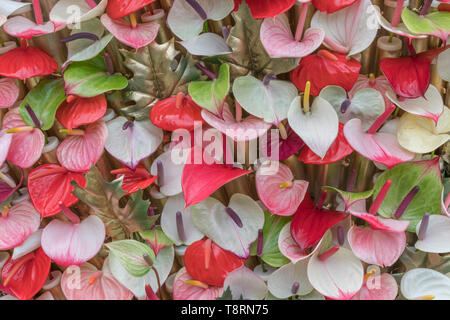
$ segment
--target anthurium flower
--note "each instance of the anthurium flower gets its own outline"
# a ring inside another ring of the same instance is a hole
[[[107,108],[107,101],[103,94],[92,98],[84,98],[73,96],[62,103],[56,112],[56,117],[63,126],[68,129],[73,129],[83,125],[87,125],[95,122],[101,119],[105,115]]]
[[[403,98],[413,99],[425,96],[430,84],[430,65],[437,55],[441,53],[446,48],[437,48],[417,54],[413,52],[411,56],[396,58],[385,58],[380,61],[380,69],[389,81],[396,94]]]
[[[435,270],[423,268],[415,268],[417,269],[410,270],[403,275],[400,286],[401,292],[406,299],[411,300],[446,300],[450,299],[450,279],[445,275]]]
[[[300,60],[299,66],[290,72],[290,79],[299,90],[304,90],[307,82],[311,81],[311,95],[318,96],[321,90],[328,85],[335,85],[340,86],[347,91],[351,90],[358,78],[361,65],[358,61],[353,58],[347,59],[347,56],[343,54],[332,53],[326,50],[320,50],[317,54],[313,54],[305,57]]]
[[[449,48],[444,51],[438,56],[437,64],[437,68],[440,76],[443,80],[448,81],[450,81],[450,48]]]
[[[42,229],[38,229],[38,230],[34,232],[30,235],[27,238],[21,245],[14,248],[13,252],[12,259],[15,260],[22,257],[27,254],[34,251],[40,247],[41,247],[41,241]]]
[[[290,9],[295,3],[295,0],[245,0],[250,9],[253,17],[256,19],[260,19],[269,17],[273,17],[283,13]],[[243,0],[234,0],[235,4],[235,10],[237,10],[241,4]]]
[[[174,280],[173,289],[173,300],[215,300],[221,296],[223,292],[223,287],[211,286],[201,283],[197,280],[190,276],[185,267],[183,267],[178,271]]]
[[[297,96],[292,102],[288,112],[288,120],[291,127],[302,139],[309,148],[321,158],[323,159],[338,135],[339,126],[339,122],[337,114],[332,105],[326,100],[321,97],[316,97],[312,105],[310,107],[310,86],[308,81],[304,95],[303,100]]]
[[[105,11],[108,1],[109,0],[101,0],[98,4],[92,0],[60,0],[55,4],[50,12],[49,16],[50,20],[54,23],[56,27],[67,24],[70,28],[74,24],[73,17],[69,8],[72,6],[76,6],[80,11],[80,16],[78,17],[76,22],[80,23],[86,21],[90,20],[101,15]]]
[[[260,36],[262,44],[271,57],[276,58],[301,58],[310,54],[320,47],[325,37],[325,32],[319,28],[310,28],[306,30],[303,38],[300,42],[293,36],[287,16],[285,14],[281,14],[272,18],[273,17],[266,18],[261,25]]]
[[[5,77],[23,80],[35,77],[50,75],[58,69],[58,65],[56,61],[44,52],[34,47],[26,45],[26,41],[22,41],[22,46],[11,50],[4,54],[0,55],[0,75]]]
[[[130,300],[133,298],[133,294],[120,283],[112,274],[108,263],[105,260],[102,270],[98,270],[95,266],[87,262],[78,267],[67,268],[64,272],[61,279],[61,288],[65,296],[69,300]],[[76,275],[80,285],[75,287],[73,284],[73,276]]]
[[[404,114],[400,119],[397,132],[398,141],[402,147],[412,152],[420,153],[422,154],[432,152],[450,140],[450,111],[448,107],[444,107],[444,111],[440,117],[436,125],[431,119],[407,113]]]
[[[40,215],[29,201],[22,201],[22,202],[10,208],[7,206],[4,207],[0,219],[0,250],[8,250],[16,247],[20,245],[33,233],[39,228],[40,222]]]
[[[27,182],[29,195],[33,204],[36,209],[43,217],[47,217],[55,215],[61,211],[60,206],[60,202],[66,206],[69,207],[79,200],[71,193],[76,188],[70,183],[74,179],[83,189],[86,185],[86,181],[83,175],[79,173],[70,172],[65,168],[55,164],[45,164],[35,168],[29,173]]]
[[[353,254],[351,250],[337,246],[329,248],[323,246],[321,250],[317,250],[312,256],[309,261],[307,269],[308,278],[312,286],[321,294],[329,298],[337,300],[349,300],[359,292],[363,284],[364,276],[364,270],[361,261]]]
[[[14,296],[21,300],[28,300],[30,299],[39,292],[46,281],[50,270],[51,260],[49,259],[41,248],[16,260],[10,259],[6,262],[1,271],[1,275],[2,285],[6,287]]]
[[[347,215],[345,213],[324,209],[321,207],[323,203],[316,206],[313,202],[308,194],[307,194],[298,208],[291,225],[291,235],[302,251],[306,253],[312,248],[316,247],[328,229],[329,229],[339,222],[345,219]]]
[[[312,292],[313,288],[309,282],[307,275],[307,268],[308,260],[303,260],[296,263],[290,263],[283,266],[273,272],[269,277],[267,282],[270,293],[276,297],[282,299],[286,299],[294,295],[304,296]]]
[[[186,207],[202,202],[204,200],[219,188],[229,182],[240,177],[251,173],[252,171],[243,170],[238,168],[230,167],[224,164],[213,163],[209,164],[202,158],[201,162],[197,164],[192,161],[189,162],[184,165],[182,177],[182,188],[186,203]],[[190,159],[195,159],[195,154],[204,155],[203,149],[194,146],[191,150]]]
[[[334,163],[340,160],[349,155],[353,152],[353,149],[347,141],[344,134],[344,124],[339,122],[339,129],[337,137],[328,150],[324,158],[323,159],[312,151],[308,146],[303,147],[300,153],[298,158],[300,162],[311,164],[329,164]]]
[[[3,28],[6,33],[14,37],[28,39],[28,40],[36,36],[52,33],[56,31],[55,26],[50,20],[44,24],[39,24],[32,21],[22,16],[16,16],[8,19]]]
[[[0,10],[0,14],[6,17],[7,17],[13,14],[21,14],[26,12],[30,10],[29,6],[31,6],[31,3],[26,3],[10,0],[2,0],[2,6]]]
[[[352,215],[364,220],[369,223],[370,227],[365,227],[353,226],[348,233],[348,240],[354,254],[364,262],[381,266],[391,266],[396,262],[405,249],[406,243],[406,236],[405,232],[410,222],[391,219],[380,218],[364,211],[362,213],[359,207],[355,212],[352,205],[348,210]]]
[[[421,38],[422,39],[427,37],[426,35],[422,35],[411,32],[404,23],[401,23],[399,17],[395,18],[395,14],[392,23],[387,20],[381,13],[380,7],[375,5],[373,6],[378,22],[382,28],[388,31],[398,35],[403,36],[409,39],[417,39]],[[402,2],[405,3],[405,1],[403,0],[397,3],[397,5]]]
[[[152,108],[150,112],[150,121],[156,126],[167,131],[174,131],[178,129],[185,129],[191,132],[195,127],[195,122],[204,123],[201,113],[202,109],[193,100],[190,95],[186,95],[183,93],[179,93],[176,95],[157,102]]]
[[[15,181],[9,174],[0,172],[0,202],[4,202],[6,200],[11,196],[20,188],[21,188],[24,176],[22,171],[21,169],[20,175],[21,175],[19,183],[17,185]]]
[[[185,253],[184,259],[186,270],[193,279],[202,283],[204,288],[208,286],[222,287],[228,274],[234,270],[244,265],[245,259],[240,258],[231,252],[223,249],[209,239],[196,241],[188,247]]]
[[[115,174],[117,179],[123,177],[122,189],[127,192],[125,196],[136,192],[141,189],[141,191],[145,189],[155,182],[158,177],[156,176],[152,176],[146,168],[142,165],[138,165],[134,171],[125,166],[119,169],[111,171],[111,174]]]
[[[417,224],[416,229],[416,234],[418,235],[418,239],[415,245],[416,248],[420,250],[425,252],[436,253],[446,253],[450,252],[450,243],[449,239],[450,231],[450,218],[446,216],[442,215],[432,215],[426,214],[422,219],[420,223]]]
[[[389,169],[400,163],[410,161],[414,159],[414,154],[401,147],[397,140],[397,138],[394,134],[383,132],[376,132],[375,128],[379,120],[371,127],[367,133],[362,129],[362,123],[360,119],[354,118],[346,123],[344,127],[344,133],[345,137],[349,143],[358,153],[371,160],[386,165]],[[393,109],[387,110],[388,113],[392,113]],[[378,119],[382,119],[385,116],[383,116]],[[379,122],[385,122],[383,120]]]
[[[202,110],[201,116],[207,123],[235,141],[250,141],[256,139],[266,133],[267,131],[272,125],[259,118],[251,115],[244,119],[236,119],[232,113],[228,104],[224,103],[221,116],[219,116],[206,110]]]
[[[226,42],[224,38],[214,33],[204,33],[189,40],[179,42],[190,54],[200,56],[211,56],[224,55],[229,54],[233,52],[230,46]]]
[[[354,296],[353,296],[352,300],[393,300],[397,297],[398,291],[398,285],[395,279],[391,274],[387,273],[377,274],[376,269],[371,269],[374,267],[370,265],[367,269],[367,272],[364,278],[364,282],[362,287],[358,293]]]
[[[346,91],[342,88],[337,86],[328,86],[322,89],[319,96],[328,101],[335,109],[341,123],[345,123],[354,118],[358,118],[362,121],[363,129],[366,132],[385,111],[385,105],[383,97],[377,90],[370,88],[362,89],[356,92],[351,99],[348,99]]]
[[[189,40],[195,37],[202,31],[205,20],[209,20],[219,21],[226,17],[233,10],[234,6],[233,0],[175,0],[167,16],[167,24],[174,34],[179,38],[183,40]]]
[[[19,96],[19,89],[15,83],[13,79],[2,78],[1,80],[0,78],[0,108],[8,108],[14,105],[14,104],[17,100]]]
[[[277,171],[270,174],[265,173],[262,166],[256,171],[256,186],[259,198],[272,214],[287,216],[293,215],[304,198],[308,188],[309,183],[307,181],[299,180],[294,180],[294,177],[289,167],[279,162]]]
[[[330,14],[340,10],[351,5],[357,1],[359,0],[312,0],[312,2],[315,8],[320,11],[323,12]]]
[[[191,212],[191,207],[185,208],[185,203],[183,193],[169,198],[168,198],[164,206],[161,217],[161,227],[164,232],[177,246],[184,245],[188,246],[197,241],[201,240],[205,235],[197,229],[192,219]]]
[[[393,93],[388,93],[387,96],[390,100],[402,109],[408,112],[408,113],[432,119],[437,125],[440,117],[443,112],[444,106],[440,93],[438,89],[432,85],[430,85],[424,96],[413,99],[398,99]]]
[[[114,20],[110,18],[107,14],[101,16],[101,21],[105,27],[109,31],[121,42],[133,48],[138,49],[146,46],[155,40],[160,26],[158,22],[154,21],[147,22],[145,23],[133,24],[124,19],[118,20]]]
[[[140,277],[133,276],[126,270],[119,259],[114,254],[110,253],[108,260],[110,270],[115,278],[125,287],[132,292],[138,299],[142,299],[146,297],[147,286],[150,286],[153,292],[159,293],[159,285],[163,285],[166,281],[172,269],[175,255],[173,246],[171,245],[160,250],[156,256],[156,259],[153,261],[152,270]],[[158,274],[156,276],[155,269]]]
[[[146,158],[156,151],[162,141],[163,133],[161,129],[154,126],[149,120],[141,121],[130,121],[123,117],[117,117],[107,123],[108,133],[108,137],[105,144],[105,149],[114,157],[132,170],[134,170],[142,159]]]
[[[262,137],[260,141],[260,149],[261,155],[271,160],[280,161],[284,160],[297,153],[305,144],[301,138],[294,132],[288,124],[284,125],[286,132],[286,137],[281,136],[280,130],[267,132],[267,134]]]
[[[449,21],[450,17],[450,12],[446,11],[437,11],[424,15],[421,11],[420,15],[414,12],[408,8],[404,8],[401,16],[403,21],[409,30],[414,33],[419,34],[431,35],[440,38],[445,44],[450,34],[450,28],[447,22]]]
[[[105,226],[99,217],[92,215],[80,222],[80,218],[68,208],[62,205],[61,208],[63,212],[70,220],[70,222],[64,222],[56,219],[51,221],[43,230],[41,241],[42,249],[53,261],[62,266],[67,267],[74,265],[78,266],[86,262],[94,257],[102,247],[105,237]]]
[[[265,77],[264,81],[261,81],[252,76],[248,75],[249,76],[240,77],[235,80],[233,84],[233,93],[236,99],[243,109],[255,116],[264,119],[265,122],[272,123],[278,126],[280,122],[286,119],[291,102],[297,95],[297,91],[294,85],[293,85],[287,81],[276,80],[271,78],[270,75]]]
[[[311,27],[323,29],[325,33],[325,38],[324,43],[331,49],[340,53],[345,53],[351,56],[360,53],[370,46],[377,34],[378,26],[374,20],[370,21],[372,13],[370,11],[372,4],[370,0],[360,0],[347,7],[334,13],[329,14],[319,11],[315,13],[311,22]]]
[[[131,14],[141,9],[146,6],[155,1],[156,0],[109,0],[107,6],[107,14],[113,19],[119,19]]]
[[[365,75],[358,75],[358,79],[352,89],[348,93],[350,99],[354,99],[353,98],[357,92],[363,89],[370,88],[374,89],[381,93],[384,99],[387,108],[391,103],[390,99],[386,96],[388,92],[394,94],[395,94],[389,82],[384,75],[379,75],[381,76],[375,78],[375,75],[371,74],[369,76]]]
[[[264,213],[260,206],[250,197],[236,192],[231,198],[228,206],[223,205],[220,201],[210,197],[191,208],[191,217],[196,227],[204,234],[218,245],[224,249],[232,252],[241,258],[247,258],[250,253],[250,245],[257,239],[259,229],[262,229],[264,224]]]
[[[262,278],[254,272],[243,265],[242,267],[234,270],[228,274],[224,282],[223,288],[228,288],[231,292],[233,300],[243,299],[246,300],[263,300],[266,296],[268,292],[268,289],[266,284]]]
[[[18,108],[8,111],[3,120],[3,128],[12,138],[8,153],[7,160],[22,168],[31,168],[41,156],[45,141],[44,133],[40,130],[26,125],[23,121]]]

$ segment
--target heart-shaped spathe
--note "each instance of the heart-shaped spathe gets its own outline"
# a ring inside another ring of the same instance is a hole
[[[236,193],[231,198],[227,208],[219,201],[211,197],[196,205],[191,208],[191,216],[195,226],[203,233],[221,247],[232,252],[242,258],[247,258],[250,253],[250,245],[258,238],[258,230],[263,228],[264,220],[264,213],[260,206],[252,199],[248,196]]]
[[[58,220],[52,220],[45,228],[42,234],[41,243],[42,247],[45,252],[53,261],[62,266],[66,267],[74,265],[78,266],[86,262],[94,257],[102,247],[105,237],[105,226],[99,217],[91,215],[80,223],[74,224],[70,222],[65,222]]]
[[[283,299],[287,299],[293,295],[292,291],[296,283],[300,284],[299,285],[295,294],[303,296],[310,293],[313,289],[307,277],[307,268],[308,260],[303,260],[296,263],[290,263],[283,266],[278,269],[271,274],[268,279],[268,288],[271,294],[278,298]]]
[[[314,52],[322,43],[326,34],[321,28],[313,28],[307,29],[301,42],[295,40],[291,30],[287,16],[284,13],[273,18],[266,18],[261,25],[260,36],[262,44],[271,57],[276,58],[301,58]]]
[[[398,291],[398,285],[395,279],[391,274],[385,273],[380,275],[375,273],[366,280],[365,280],[363,285],[360,291],[354,296],[353,296],[352,300],[393,300],[397,297]]]
[[[372,78],[366,75],[359,75],[357,80],[353,87],[348,93],[350,99],[354,99],[353,98],[357,92],[363,89],[369,88],[374,89],[381,93],[383,97],[385,102],[385,106],[388,107],[391,103],[390,99],[386,96],[388,92],[394,94],[395,94],[389,82],[384,75],[382,75],[376,78]]]
[[[425,297],[432,298],[435,300],[450,300],[450,281],[449,277],[435,270],[424,268],[416,268],[411,270],[410,270],[403,275],[400,286],[402,294],[407,300],[416,300],[424,299]]]
[[[1,80],[0,78],[0,108],[8,108],[12,106],[17,100],[19,96],[19,89],[15,83],[13,79],[2,78]]]
[[[190,275],[184,267],[178,271],[174,280],[173,287],[173,300],[215,300],[220,297],[223,293],[223,287],[209,286],[205,288],[200,287],[191,285],[186,283],[188,281],[197,280]]]
[[[415,245],[416,248],[424,252],[435,253],[446,253],[450,252],[450,218],[446,216],[442,215],[430,215],[428,224],[423,239],[418,239]],[[416,225],[416,232],[419,236],[420,225],[421,227],[422,221]]]
[[[3,28],[6,33],[14,37],[28,39],[29,41],[32,37],[51,33],[55,32],[55,25],[50,21],[43,24],[38,24],[22,16],[16,16],[11,18],[4,24]]]
[[[56,117],[58,120],[65,128],[70,129],[76,128],[80,126],[93,123],[101,119],[105,115],[107,108],[107,101],[103,94],[92,98],[86,98],[76,97],[69,102],[67,100],[61,104],[56,113]]]
[[[157,176],[152,176],[144,166],[140,165],[133,171],[127,167],[122,167],[122,168],[111,171],[111,175],[112,174],[116,175],[117,180],[123,176],[122,189],[127,192],[124,196],[135,193],[140,189],[143,190],[150,186],[157,178]]]
[[[293,215],[304,198],[308,188],[309,183],[307,181],[299,180],[294,180],[294,177],[289,167],[281,163],[278,163],[278,170],[270,174],[264,173],[263,167],[259,168],[256,173],[256,186],[259,198],[272,214],[287,216]]]
[[[302,105],[302,100],[299,96],[293,100],[288,113],[288,120],[291,127],[302,139],[309,148],[320,157],[324,158],[328,150],[337,137],[339,129],[339,122],[337,114],[332,105],[326,100],[319,96],[314,101],[309,112],[305,114]]]
[[[358,0],[312,0],[312,3],[316,9],[322,12],[325,12],[329,14],[333,13],[351,5]]]
[[[232,50],[225,41],[224,38],[214,33],[203,33],[189,40],[180,42],[190,54],[200,56],[212,56],[232,54]]]
[[[267,286],[264,280],[256,273],[249,269],[245,265],[239,268],[234,270],[228,274],[224,282],[223,288],[229,288],[232,294],[233,300],[243,299],[244,300],[263,300],[267,296],[268,290]]]
[[[277,15],[281,14],[288,10],[295,4],[295,0],[245,0],[250,9],[252,16],[256,19],[260,19],[269,17],[273,17]],[[241,4],[243,0],[235,0],[235,10],[237,10]]]
[[[101,0],[95,7],[91,7],[86,0],[60,0],[55,4],[50,12],[49,17],[52,22],[57,26],[64,25],[68,24],[70,28],[76,22],[73,19],[73,11],[69,9],[75,6],[80,10],[80,14],[77,18],[77,23],[79,23],[93,19],[101,15],[105,11],[108,1],[109,0]]]

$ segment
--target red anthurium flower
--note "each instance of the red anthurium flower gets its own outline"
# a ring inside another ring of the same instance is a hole
[[[296,214],[295,214],[291,224],[291,233],[292,237],[302,250],[305,251],[317,245],[327,230],[346,218],[347,214],[341,212],[318,208],[322,205],[316,206],[308,194],[306,194],[304,199],[297,210]]]
[[[244,265],[245,261],[234,254],[221,248],[209,239],[196,241],[186,249],[184,258],[185,266],[187,271],[192,278],[207,285],[222,287],[226,276],[232,271]]]
[[[380,61],[380,66],[381,70],[389,81],[393,89],[400,97],[412,99],[424,96],[430,84],[430,65],[434,58],[449,47],[443,47],[441,48],[434,49],[415,55],[414,52],[411,56],[398,58],[385,58]]]
[[[339,122],[339,130],[338,135],[336,139],[327,152],[324,158],[322,159],[306,146],[301,150],[299,157],[299,161],[310,164],[328,164],[336,162],[342,159],[350,154],[354,151],[347,141],[345,137],[343,132],[344,124]]]
[[[58,69],[58,65],[56,61],[44,52],[32,46],[27,46],[24,40],[21,47],[13,49],[2,55],[0,55],[0,75],[5,77],[23,80],[39,76],[45,76],[53,73]]]
[[[240,177],[253,172],[251,171],[244,170],[223,164],[217,163],[207,164],[211,162],[201,157],[204,155],[202,148],[195,147],[191,149],[191,159],[196,161],[196,155],[200,155],[200,160],[198,164],[194,161],[189,161],[184,167],[182,177],[182,189],[185,196],[186,207],[196,204],[204,200],[219,188],[229,182]]]
[[[134,171],[125,166],[119,169],[111,171],[111,174],[118,175],[115,177],[119,178],[122,176],[124,176],[122,187],[123,190],[127,192],[126,196],[127,195],[137,192],[140,189],[144,190],[145,189],[155,182],[158,176],[152,176],[144,166],[140,165]]]
[[[141,9],[156,0],[109,0],[107,7],[107,14],[113,19],[119,19],[124,17],[132,13]]]
[[[20,300],[29,300],[40,290],[46,281],[50,270],[51,259],[45,255],[44,251],[40,248],[39,249],[15,260],[9,259],[5,264],[1,272],[1,276],[2,284],[7,288]]]
[[[312,3],[317,10],[328,13],[329,14],[335,12],[351,5],[357,1],[358,0],[312,0]]]
[[[90,124],[95,122],[102,118],[105,114],[107,109],[107,103],[106,98],[102,95],[90,98],[84,98],[72,96],[65,101],[58,109],[56,113],[56,118],[65,128],[70,129],[76,128],[80,126]]]
[[[247,3],[251,11],[252,15],[255,19],[260,19],[268,17],[273,17],[280,14],[284,13],[288,10],[295,4],[296,0],[246,0],[245,2]],[[235,10],[239,10],[238,9],[242,2],[242,0],[235,0]]]
[[[174,131],[177,129],[185,129],[190,131],[194,130],[194,123],[197,122],[202,125],[205,122],[201,115],[202,108],[195,103],[189,95],[185,95],[182,93],[178,93],[177,95],[158,102],[152,107],[150,114],[151,122],[156,126],[167,131]]]
[[[347,59],[347,56],[343,54],[332,53],[327,50],[321,50],[316,54],[310,55],[301,59],[299,66],[290,72],[290,78],[299,90],[304,90],[308,81],[311,81],[311,95],[318,96],[321,90],[325,87],[331,85],[341,86],[343,88],[347,91],[351,90],[358,78],[361,65],[358,61],[353,58]]]
[[[262,155],[272,160],[277,160],[281,161],[288,158],[299,151],[305,144],[301,138],[294,132],[288,124],[285,125],[286,133],[287,137],[285,139],[278,133],[273,133],[270,131],[266,134],[267,142],[260,145]],[[276,135],[278,135],[278,139],[276,139]],[[266,140],[262,139],[262,143]]]
[[[27,185],[30,197],[33,204],[36,209],[43,217],[47,217],[55,215],[61,212],[60,203],[62,203],[68,208],[79,200],[71,192],[76,188],[70,184],[73,179],[83,188],[86,186],[86,181],[83,174],[71,172],[66,169],[65,168],[55,164],[46,164],[35,168],[29,173]]]

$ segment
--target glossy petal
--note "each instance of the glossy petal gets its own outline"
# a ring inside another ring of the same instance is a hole
[[[393,300],[397,297],[398,291],[398,285],[395,279],[392,275],[387,273],[384,273],[380,275],[372,275],[363,286],[359,292],[354,296],[353,296],[352,300]]]
[[[77,9],[79,9],[79,18],[78,22],[82,22],[90,20],[101,15],[105,11],[108,1],[109,0],[102,0],[98,3],[96,7],[91,8],[85,0],[59,0],[53,7],[49,15],[50,20],[56,25],[62,25],[74,23],[73,18],[73,11],[70,10],[71,6],[77,6]]]
[[[425,234],[424,239],[418,239],[415,245],[417,249],[424,252],[435,253],[446,253],[450,252],[450,218],[446,216],[440,215],[431,215],[429,218],[428,226]],[[416,233],[419,234],[421,222],[417,224]]]
[[[446,276],[432,269],[416,268],[405,273],[402,278],[400,287],[403,295],[406,299],[411,300],[419,299],[422,297],[431,295],[434,296],[434,300],[450,300],[450,279]]]
[[[8,250],[16,247],[20,245],[33,233],[39,228],[40,222],[40,214],[36,211],[31,203],[25,200],[9,209],[8,213],[6,217],[0,216],[0,250]]]
[[[250,8],[252,15],[255,19],[259,19],[269,17],[273,17],[283,13],[289,9],[295,4],[295,0],[247,0],[246,2]],[[240,4],[243,0],[235,0]]]
[[[85,98],[77,97],[73,100],[69,102],[66,101],[61,104],[56,113],[56,117],[58,120],[65,128],[70,129],[76,128],[80,126],[90,124],[95,122],[101,119],[105,115],[107,108],[107,103],[106,99],[103,94],[92,98]]]
[[[261,25],[260,35],[262,44],[271,57],[276,58],[301,58],[314,52],[322,43],[326,34],[321,28],[311,28],[306,30],[301,42],[296,41],[290,28],[289,21],[284,13],[273,18],[266,18]]]
[[[441,78],[446,81],[450,81],[450,47],[443,52],[439,55],[437,62],[437,67]]]
[[[200,56],[211,56],[224,55],[232,53],[232,49],[228,46],[223,37],[220,36],[214,33],[204,33],[191,39],[186,41],[181,41],[180,43],[190,54]]]
[[[32,37],[55,32],[55,25],[51,22],[47,22],[41,25],[38,24],[22,16],[16,16],[11,18],[4,24],[3,28],[5,32],[14,37],[20,38],[31,39]]]
[[[190,280],[196,280],[192,278],[186,270],[186,268],[181,268],[178,272],[174,280],[173,289],[173,300],[215,300],[222,295],[223,291],[222,287],[211,286],[206,289],[184,283]]]
[[[322,12],[325,12],[329,14],[340,10],[344,8],[353,4],[353,3],[358,0],[312,0],[314,7],[318,10]]]
[[[299,180],[295,180],[289,167],[279,162],[277,172],[270,174],[265,174],[262,170],[258,169],[256,173],[256,186],[259,198],[272,214],[287,216],[293,215],[304,198],[308,188],[309,183],[307,181]],[[286,182],[292,182],[292,186],[283,188],[279,186]]]
[[[7,108],[12,106],[17,100],[19,96],[19,89],[15,83],[13,79],[2,79],[4,78],[0,79],[0,108]]]
[[[283,299],[289,298],[293,295],[292,290],[293,287],[296,282],[299,284],[298,291],[295,293],[302,296],[310,293],[314,289],[309,282],[307,275],[307,268],[308,260],[304,260],[296,263],[290,263],[281,267],[271,274],[268,279],[268,287],[271,294],[278,298]]]
[[[287,138],[283,139],[280,135],[279,130],[270,130],[267,135],[262,137],[260,141],[260,149],[261,155],[271,160],[282,161],[297,153],[305,144],[301,138],[292,130],[289,124],[285,124]]]
[[[291,234],[291,222],[290,222],[284,226],[281,231],[278,240],[278,246],[281,253],[286,257],[293,263],[297,263],[299,261],[306,259],[312,255],[319,247],[319,245],[316,246],[310,254],[301,249],[293,238]]]
[[[373,134],[365,133],[362,129],[361,124],[361,120],[356,118],[348,121],[344,128],[344,135],[351,146],[359,153],[370,160],[381,163],[390,168],[400,163],[410,161],[414,159],[414,154],[402,148],[398,142],[396,136],[391,134],[381,132]]]
[[[12,140],[13,135],[11,134],[6,133],[6,130],[1,130],[0,133],[0,164],[3,165],[8,155]]]
[[[111,173],[116,175],[117,178],[123,177],[122,189],[127,192],[125,196],[136,192],[140,190],[139,189],[143,190],[150,186],[150,185],[156,181],[157,176],[152,176],[144,166],[140,165],[134,171],[126,167],[121,168],[113,171]]]
[[[107,13],[111,19],[119,19],[124,17],[138,10],[155,1],[156,0],[108,0],[107,9]]]
[[[366,75],[359,75],[358,79],[352,89],[348,93],[350,99],[353,99],[356,93],[362,89],[369,88],[374,89],[381,93],[383,97],[385,102],[385,106],[388,107],[391,103],[390,99],[386,96],[388,92],[394,94],[395,94],[389,82],[384,75],[382,75],[372,80]]]
[[[223,287],[228,288],[229,287],[232,294],[233,300],[237,300],[241,297],[246,300],[261,300],[265,298],[268,292],[267,286],[263,279],[255,273],[246,267],[243,266],[239,268],[234,270],[228,274],[225,280]]]

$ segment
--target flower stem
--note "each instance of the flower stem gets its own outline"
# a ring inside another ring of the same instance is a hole
[[[302,37],[306,19],[308,11],[309,3],[302,3],[296,31],[295,38],[296,41],[300,41]]]
[[[199,69],[200,70],[211,79],[213,80],[217,79],[216,75],[210,71],[198,62],[196,64],[195,62],[195,67]]]
[[[33,10],[34,10],[35,20],[38,25],[42,25],[43,23],[43,18],[42,11],[40,3],[40,0],[32,0]]]
[[[65,205],[61,202],[60,202],[59,206],[64,215],[74,224],[79,224],[80,222],[80,218],[72,211]]]
[[[91,9],[95,8],[97,5],[94,0],[85,0],[85,2],[89,5]]]
[[[392,22],[392,26],[395,27],[397,27],[399,23],[401,16],[402,10],[403,12],[403,7],[405,0],[397,0],[397,3],[393,18]]]

